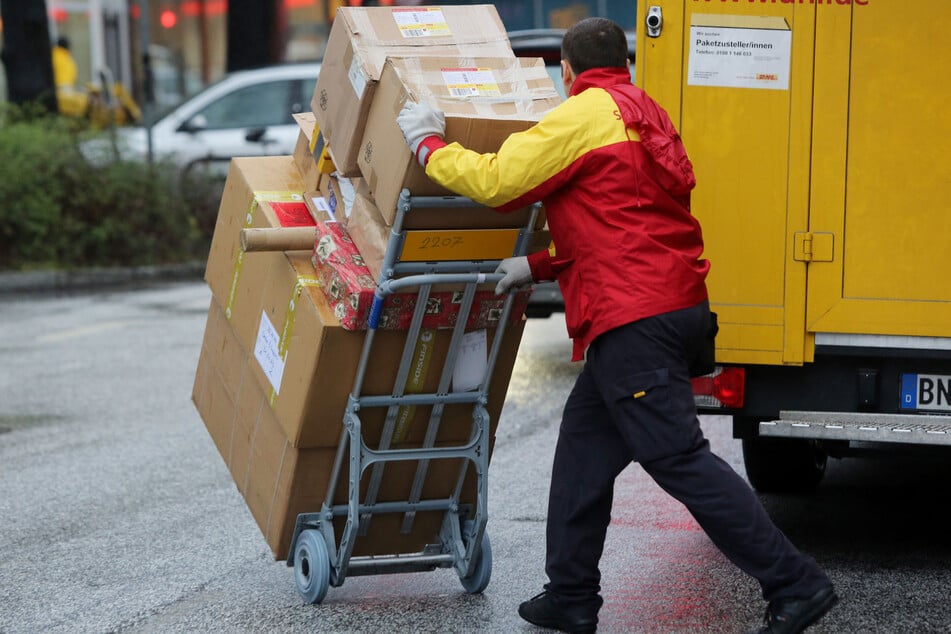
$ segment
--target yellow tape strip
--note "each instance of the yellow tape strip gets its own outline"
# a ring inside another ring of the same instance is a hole
[[[404,393],[411,394],[422,392],[435,346],[435,330],[425,329],[420,331],[414,352],[412,365]],[[397,413],[396,425],[392,441],[398,444],[403,442],[408,434],[410,424],[416,414],[416,405],[401,406]]]
[[[246,212],[242,229],[252,228],[257,210],[261,202],[288,202],[303,201],[302,193],[285,190],[273,191],[255,191]],[[225,310],[226,318],[231,321],[238,283],[244,262],[245,252],[238,248]]]
[[[285,318],[278,346],[278,353],[282,361],[286,361],[289,343],[293,335],[294,326],[296,318],[296,309],[302,290],[306,287],[318,286],[320,283],[318,279],[313,277],[298,276],[297,280],[288,303],[288,307]],[[273,408],[278,395],[277,391],[272,387],[269,394],[268,401]]]
[[[430,261],[502,259],[513,256],[520,229],[487,229],[485,230],[441,230],[407,231],[401,256],[401,261]]]
[[[328,147],[317,123],[315,122],[309,146],[309,150],[313,156],[317,166],[318,173],[325,174],[332,174],[336,169],[329,152],[329,147]]]

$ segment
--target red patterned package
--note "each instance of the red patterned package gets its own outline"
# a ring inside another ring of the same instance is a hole
[[[362,257],[346,231],[339,223],[318,222],[316,239],[312,259],[321,287],[344,329],[357,330],[366,329],[372,303],[377,286]],[[453,327],[458,319],[463,294],[461,290],[443,290],[434,288],[429,295],[423,323],[424,328],[448,329]],[[418,300],[418,294],[414,291],[395,293],[385,299],[377,328],[392,330],[408,329]],[[493,328],[498,324],[505,298],[489,290],[477,290],[466,326],[467,330]],[[516,294],[512,312],[513,322],[523,316],[531,291],[521,291]]]

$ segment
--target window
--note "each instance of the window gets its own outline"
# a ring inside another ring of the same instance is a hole
[[[242,127],[261,127],[294,124],[290,104],[302,103],[296,93],[300,91],[299,80],[281,80],[254,85],[239,89],[221,98],[201,111],[206,121],[205,129],[220,129]]]

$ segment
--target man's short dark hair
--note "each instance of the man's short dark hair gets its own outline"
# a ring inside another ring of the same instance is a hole
[[[562,59],[567,60],[574,72],[578,74],[593,68],[608,67],[626,67],[628,46],[625,34],[619,25],[609,19],[597,17],[591,17],[580,21],[568,29],[564,36],[561,49]]]

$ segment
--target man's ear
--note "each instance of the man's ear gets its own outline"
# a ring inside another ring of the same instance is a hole
[[[567,95],[570,91],[570,87],[576,77],[570,65],[566,60],[561,59],[562,81]]]

